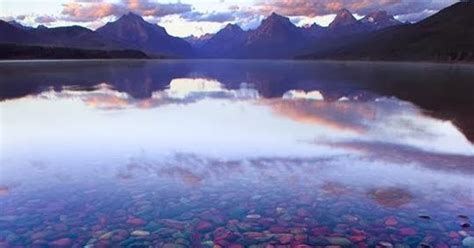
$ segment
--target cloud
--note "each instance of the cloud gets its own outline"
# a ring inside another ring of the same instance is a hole
[[[218,31],[223,28],[225,24],[217,22],[197,21],[190,21],[183,18],[179,15],[171,15],[163,17],[148,19],[146,20],[155,23],[165,28],[167,32],[171,35],[181,37],[186,37],[190,35],[194,35],[198,37],[205,34],[210,33],[214,33]]]
[[[57,21],[57,19],[56,18],[52,16],[45,15],[43,16],[38,16],[35,18],[35,22],[41,24],[49,24]]]
[[[429,10],[427,9],[420,12],[414,13],[404,14],[395,16],[395,18],[402,22],[415,22],[419,20],[422,20],[436,13],[438,11],[434,10]]]
[[[63,16],[63,20],[69,21],[84,22],[90,22],[95,21],[102,18],[114,15],[117,16],[121,13],[124,13],[123,9],[121,6],[114,4],[103,2],[84,3],[84,0],[72,2],[63,5],[63,9],[61,13]]]
[[[456,2],[456,0],[381,0],[377,1],[367,0],[288,0],[260,0],[256,6],[263,14],[268,14],[274,12],[290,16],[306,16],[311,17],[332,14],[342,8],[346,8],[353,12],[363,15],[367,14],[370,12],[380,10],[385,10],[394,15],[403,15],[420,12],[426,9],[439,10]]]
[[[169,15],[186,13],[192,10],[192,6],[190,4],[176,3],[164,3],[152,2],[148,0],[122,0],[119,2],[113,3],[102,0],[76,0],[63,5],[63,9],[61,13],[63,15],[62,19],[67,21],[84,22],[91,22],[96,21],[102,18],[111,17],[119,17],[128,12],[133,12],[145,17],[161,17]]]
[[[155,2],[151,2],[148,0],[122,0],[128,10],[132,11],[143,16],[149,16],[160,17],[168,15],[185,13],[192,10],[192,6],[189,4],[184,4],[180,2],[176,3],[166,3],[166,4]]]
[[[236,18],[233,12],[218,12],[215,11],[207,13],[195,12],[190,12],[182,14],[181,17],[186,20],[190,21],[203,22],[201,21],[210,22],[225,22],[234,21]]]
[[[24,15],[19,15],[17,16],[1,16],[0,19],[8,22],[11,21],[16,21],[21,20],[21,21],[25,20],[26,16]]]

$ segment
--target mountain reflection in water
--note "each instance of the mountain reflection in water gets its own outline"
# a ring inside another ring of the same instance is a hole
[[[474,232],[468,225],[473,217],[474,199],[474,146],[452,122],[435,118],[413,103],[378,92],[342,86],[307,87],[289,86],[271,82],[266,87],[246,81],[229,85],[214,77],[194,72],[192,77],[171,77],[167,85],[155,86],[152,78],[141,81],[146,95],[136,96],[133,84],[101,81],[94,84],[44,83],[41,90],[26,89],[24,94],[6,96],[0,104],[2,114],[0,204],[0,246],[68,246],[72,244],[102,246],[211,247],[236,247],[256,245],[322,246],[337,245],[344,247],[407,245],[411,247],[426,245],[441,247],[458,246]],[[71,75],[53,73],[55,77]],[[6,82],[2,87],[14,87]]]
[[[429,114],[442,119],[452,120],[466,135],[470,140],[474,142],[474,119],[470,111],[474,105],[472,77],[474,79],[474,71],[471,65],[452,65],[412,63],[335,62],[280,61],[216,60],[178,60],[152,61],[89,61],[5,62],[0,63],[0,74],[5,76],[0,77],[0,99],[10,99],[41,92],[51,87],[59,91],[64,86],[79,86],[84,89],[92,89],[96,85],[106,82],[120,92],[125,92],[136,99],[144,99],[152,97],[152,92],[165,90],[172,81],[181,78],[205,78],[222,83],[226,89],[240,89],[242,83],[252,84],[263,98],[281,97],[290,90],[299,89],[308,92],[316,90],[322,92],[327,100],[336,100],[342,97],[358,97],[359,100],[372,98],[376,95],[391,96],[416,104]]]

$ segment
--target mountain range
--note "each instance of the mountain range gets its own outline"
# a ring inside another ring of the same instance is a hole
[[[466,1],[457,3],[442,10],[436,14],[426,19],[414,24],[408,25],[397,25],[393,27],[380,30],[364,36],[357,37],[350,42],[345,42],[333,43],[332,47],[318,50],[309,55],[301,56],[301,58],[314,59],[337,59],[372,60],[427,61],[474,61],[474,1]]]
[[[284,59],[293,58],[316,59],[347,59],[408,60],[412,59],[423,60],[473,60],[474,28],[473,22],[474,5],[472,1],[457,3],[424,20],[414,24],[401,23],[385,11],[379,11],[368,14],[359,20],[347,9],[341,9],[327,28],[314,24],[298,28],[287,17],[273,13],[263,20],[256,29],[246,31],[236,24],[229,24],[215,34],[209,34],[199,37],[192,36],[183,39],[169,35],[163,27],[146,22],[141,16],[131,13],[122,16],[114,22],[110,22],[94,31],[80,26],[49,28],[42,26],[35,28],[24,26],[15,21],[6,22],[0,20],[0,43],[30,46],[46,46],[52,49],[57,47],[81,49],[143,51],[150,57],[209,58],[261,58]]]

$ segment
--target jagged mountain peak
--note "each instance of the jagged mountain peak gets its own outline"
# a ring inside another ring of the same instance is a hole
[[[116,21],[107,23],[106,25],[96,30],[97,32],[105,37],[109,37],[128,45],[132,48],[144,51],[151,54],[188,56],[191,52],[191,47],[189,43],[182,39],[169,35],[164,28],[155,24],[147,22],[140,16],[130,11],[129,13],[122,16]]]
[[[96,30],[100,32],[109,29],[115,29],[122,30],[122,32],[130,32],[134,35],[139,35],[143,36],[147,29],[152,29],[159,32],[167,35],[166,30],[162,27],[155,24],[150,23],[144,20],[143,17],[133,12],[129,12],[121,16],[120,18],[113,22],[109,22],[104,26]]]
[[[286,17],[275,12],[272,12],[269,16],[269,17],[274,18],[286,18]]]
[[[131,20],[144,21],[143,17],[133,12],[127,12],[129,13],[125,14],[118,19],[120,20]]]
[[[12,21],[8,21],[9,24],[21,29],[26,30],[30,30],[33,28],[29,26],[26,26],[14,20],[10,20]]]
[[[391,20],[396,19],[386,11],[381,10],[379,11],[371,12],[364,17],[363,20],[365,19],[370,22],[373,22]]]
[[[280,15],[274,12],[272,12],[267,18],[263,20],[262,24],[264,24],[266,22],[290,22],[290,19],[288,17]]]
[[[225,30],[228,31],[236,32],[240,32],[244,31],[239,25],[235,24],[232,24],[230,23],[226,25],[221,31]]]
[[[276,32],[280,32],[284,31],[285,32],[298,29],[290,20],[289,18],[278,14],[274,12],[272,14],[262,21],[261,25],[256,29],[256,33],[266,33],[268,34]]]
[[[366,25],[372,26],[376,28],[376,29],[380,29],[388,27],[402,24],[401,22],[397,20],[391,15],[386,11],[380,10],[382,11],[377,11],[369,13],[365,17],[360,20],[360,22]]]
[[[351,25],[355,23],[357,23],[357,19],[354,17],[350,11],[344,8],[338,11],[334,20],[330,23],[329,28],[336,28],[338,27]]]
[[[312,24],[307,26],[307,28],[312,29],[319,29],[324,28],[316,23],[314,23]]]
[[[339,16],[344,16],[342,17],[348,16],[348,17],[352,16],[352,13],[347,9],[345,8],[341,8],[343,9],[338,10],[336,14]]]

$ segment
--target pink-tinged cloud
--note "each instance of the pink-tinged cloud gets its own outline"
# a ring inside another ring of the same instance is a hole
[[[175,14],[179,14],[188,12],[192,10],[191,5],[178,2],[179,3],[164,3],[152,2],[148,0],[123,0],[123,4],[125,5],[128,10],[134,12],[143,16],[151,16],[158,17]]]
[[[348,9],[353,12],[363,15],[367,14],[372,11],[385,10],[394,15],[403,15],[421,12],[427,9],[439,10],[456,2],[456,0],[415,0],[380,0],[376,1],[370,0],[260,0],[256,6],[264,13],[267,14],[271,12],[277,12],[289,16],[307,16],[311,17],[335,13],[338,10],[344,8]]]
[[[78,2],[71,2],[63,5],[63,9],[61,13],[64,17],[64,19],[68,21],[85,22],[90,22],[95,21],[102,18],[118,14],[118,13],[122,12],[120,7],[118,5],[109,3],[101,2],[88,3]]]
[[[117,3],[112,3],[101,0],[76,0],[63,5],[63,9],[61,13],[63,16],[62,20],[80,22],[92,22],[107,17],[112,17],[110,16],[118,17],[128,12],[133,12],[142,16],[149,17],[160,17],[175,14],[185,13],[191,11],[191,5],[180,3],[164,3],[152,2],[148,0],[123,0]]]

